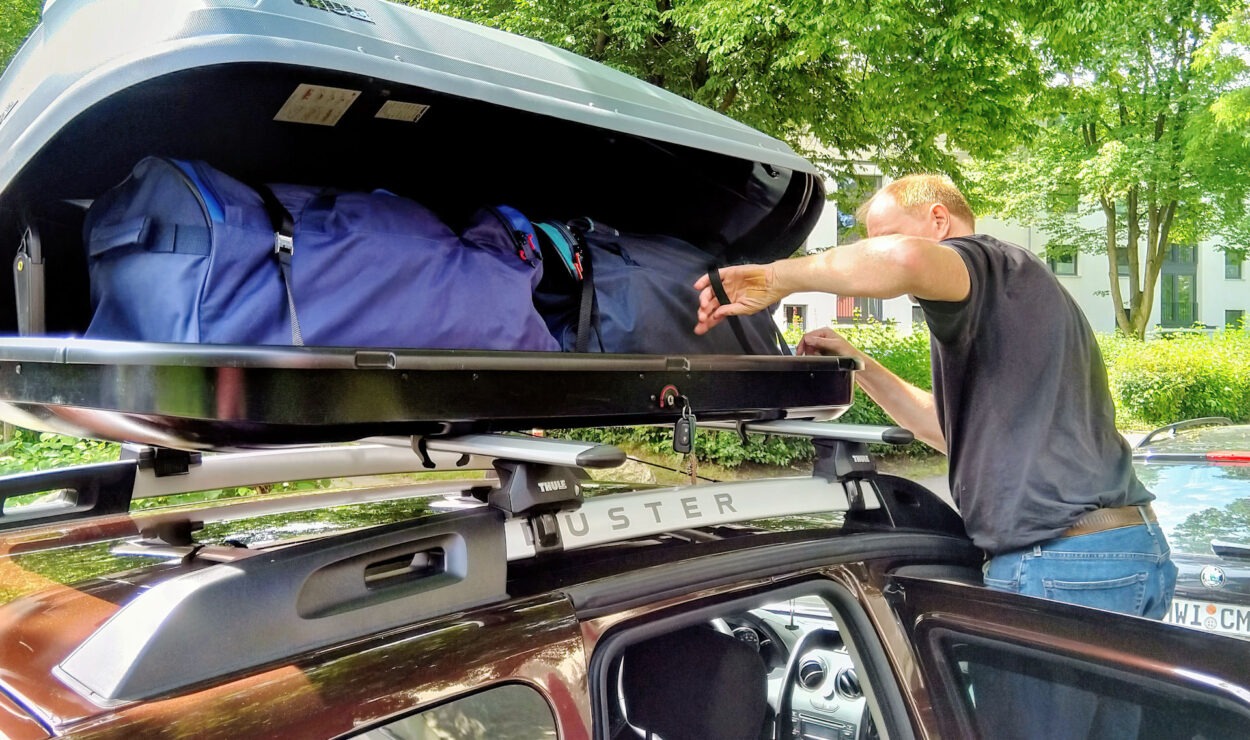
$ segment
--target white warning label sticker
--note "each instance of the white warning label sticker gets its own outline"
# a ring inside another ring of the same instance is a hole
[[[323,86],[300,84],[275,116],[273,120],[280,121],[329,126],[335,126],[346,111],[360,95],[360,91]]]
[[[417,122],[429,109],[428,105],[395,101],[386,101],[375,115],[376,118],[411,122]]]

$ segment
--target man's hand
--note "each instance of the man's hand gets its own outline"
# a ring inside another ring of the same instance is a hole
[[[695,334],[702,335],[730,316],[753,314],[777,302],[787,294],[777,289],[775,271],[771,265],[740,265],[721,268],[720,275],[729,304],[723,306],[714,294],[709,277],[705,274],[692,286],[701,292],[698,313],[698,321],[694,329]]]
[[[815,355],[861,357],[862,353],[853,346],[839,333],[829,328],[820,328],[807,333],[802,338],[798,344],[796,350],[796,355]]]

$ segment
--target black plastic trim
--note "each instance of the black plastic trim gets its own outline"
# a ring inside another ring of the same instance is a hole
[[[136,461],[131,460],[78,466],[54,470],[23,473],[0,477],[0,531],[48,523],[126,513],[130,509],[138,467]],[[46,507],[25,512],[19,510],[6,512],[2,509],[9,499],[23,495],[69,489],[74,492],[74,499],[63,506]]]
[[[502,513],[484,509],[436,516],[419,522],[401,522],[293,544],[221,565],[197,569],[151,587],[124,606],[53,671],[92,700],[108,705],[169,694],[211,679],[260,667],[313,650],[454,612],[506,599],[506,547]],[[366,575],[381,569],[389,575],[383,580],[370,580]],[[406,556],[412,560],[406,573],[396,563]]]
[[[982,561],[984,555],[968,541],[942,535],[894,532],[819,539],[752,548],[674,563],[640,572],[631,572],[565,588],[579,619],[587,620],[695,591],[753,579],[771,577],[804,569],[868,559],[907,558],[913,560],[937,560],[975,565]]]

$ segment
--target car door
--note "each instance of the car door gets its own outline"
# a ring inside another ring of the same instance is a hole
[[[903,568],[894,574],[886,594],[911,640],[932,695],[933,712],[944,737],[973,738],[1031,737],[1064,738],[1203,739],[1247,737],[1250,717],[1250,643],[1120,614],[988,590],[965,583],[909,573]]]

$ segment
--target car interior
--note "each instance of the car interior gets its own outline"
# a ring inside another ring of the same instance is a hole
[[[877,737],[876,725],[860,679],[859,662],[830,603],[814,592],[776,600],[765,597],[755,605],[735,604],[709,618],[683,626],[680,617],[672,628],[656,632],[654,625],[626,631],[620,640],[607,642],[606,650],[615,654],[609,668],[606,737],[613,739],[686,740],[711,737],[738,740],[797,737],[824,740],[864,740]]]

